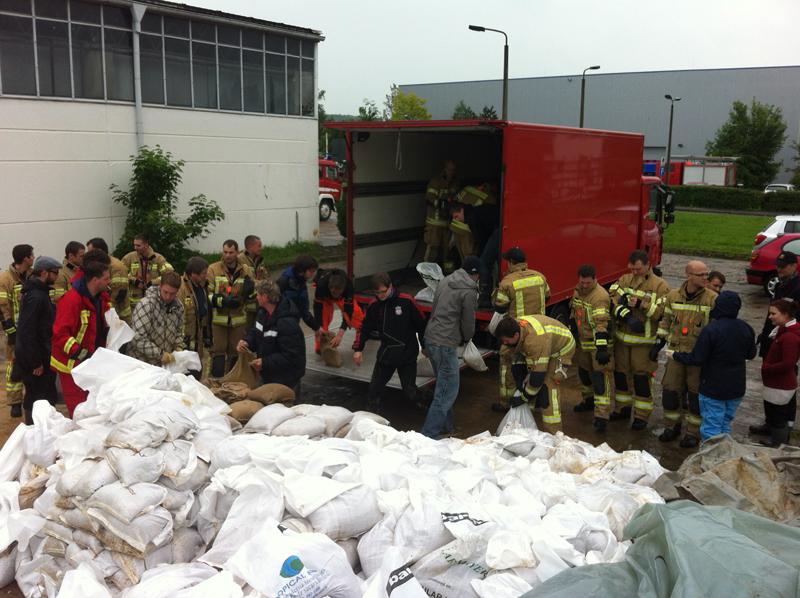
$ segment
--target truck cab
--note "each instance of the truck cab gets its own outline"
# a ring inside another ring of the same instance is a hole
[[[318,158],[319,178],[319,221],[327,221],[335,210],[335,202],[341,198],[342,188],[339,178],[339,172],[338,165],[330,159]]]

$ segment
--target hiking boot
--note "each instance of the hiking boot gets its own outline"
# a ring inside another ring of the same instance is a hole
[[[627,406],[622,408],[619,412],[615,411],[609,415],[609,421],[613,421],[628,420],[630,419],[631,411],[631,406]]]
[[[12,404],[11,407],[10,417],[15,418],[21,418],[23,415],[22,408],[22,404]]]
[[[631,429],[635,431],[640,431],[645,429],[647,424],[647,422],[646,421],[639,418],[634,418],[633,422],[631,426]]]
[[[758,441],[762,446],[777,448],[782,444],[788,444],[789,440],[789,427],[788,426],[781,428],[771,428],[771,436],[767,438],[763,438]]]
[[[599,417],[595,417],[594,422],[594,427],[600,429],[605,429],[607,426],[608,420],[604,418]]]
[[[456,437],[460,436],[463,432],[461,428],[457,427],[453,427],[451,430],[445,431],[440,432],[439,437],[440,441],[442,439]]]
[[[762,424],[749,426],[749,432],[756,435],[769,436],[771,435],[771,430],[769,425],[765,423]]]
[[[594,410],[594,398],[588,398],[590,399],[585,399],[580,403],[574,406],[574,412],[585,412]]]
[[[669,442],[674,440],[680,437],[681,429],[681,423],[679,422],[671,428],[666,428],[658,438],[662,442]]]
[[[493,412],[502,413],[507,413],[510,409],[509,405],[508,404],[504,404],[501,402],[497,402],[499,403],[494,403],[491,405],[491,409]]]
[[[691,436],[687,434],[681,440],[679,444],[680,448],[694,448],[698,446],[701,440],[694,436]]]

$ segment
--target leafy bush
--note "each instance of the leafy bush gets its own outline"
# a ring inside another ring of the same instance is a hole
[[[677,207],[692,207],[757,211],[762,209],[763,192],[738,188],[695,185],[673,186],[675,193]]]
[[[341,236],[346,238],[347,234],[347,230],[346,199],[343,192],[342,199],[334,201],[335,205],[337,221],[337,228]]]
[[[800,214],[800,192],[794,191],[780,191],[763,194],[763,205],[765,210],[776,212],[785,212],[795,214]]]
[[[181,181],[181,173],[184,161],[173,161],[170,152],[163,152],[158,145],[152,150],[142,145],[137,156],[131,156],[134,167],[128,190],[124,191],[113,183],[110,187],[114,194],[113,200],[128,208],[124,231],[113,254],[119,258],[132,251],[135,234],[145,233],[150,236],[152,244],[179,272],[192,253],[186,246],[192,240],[206,237],[214,223],[224,220],[224,214],[215,201],[209,200],[202,194],[188,200],[191,215],[182,221],[175,217],[178,205],[177,188]]]

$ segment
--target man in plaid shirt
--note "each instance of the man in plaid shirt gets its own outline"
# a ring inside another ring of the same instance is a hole
[[[176,273],[172,271],[162,274],[160,284],[147,289],[145,296],[137,305],[133,314],[133,328],[135,336],[128,346],[128,355],[152,365],[165,365],[175,360],[172,352],[184,349],[183,332],[183,306],[176,296],[181,285],[181,277]]]

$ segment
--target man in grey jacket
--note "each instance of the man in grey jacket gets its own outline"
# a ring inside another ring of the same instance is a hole
[[[424,339],[425,351],[431,363],[436,379],[435,395],[421,432],[425,436],[435,439],[454,436],[460,433],[460,429],[454,427],[452,406],[457,396],[459,387],[459,373],[457,348],[471,340],[475,330],[475,314],[477,307],[477,281],[481,267],[480,259],[472,255],[465,259],[461,268],[443,279],[436,288],[431,315],[429,319]]]

